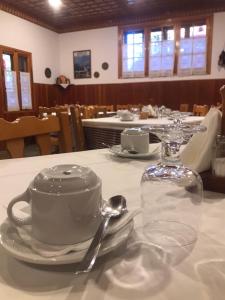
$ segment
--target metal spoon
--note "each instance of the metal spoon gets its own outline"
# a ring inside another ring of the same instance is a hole
[[[126,199],[121,195],[117,195],[112,197],[108,200],[108,202],[103,208],[102,213],[103,219],[100,225],[99,226],[90,246],[80,264],[77,271],[74,273],[77,275],[81,273],[85,273],[91,271],[98,255],[102,242],[102,241],[105,236],[107,227],[111,218],[119,217],[120,216],[127,212]]]

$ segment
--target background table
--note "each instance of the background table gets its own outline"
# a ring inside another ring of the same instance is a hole
[[[133,300],[142,299],[165,300],[224,300],[225,290],[225,220],[224,216],[225,208],[225,195],[217,194],[207,192],[202,207],[203,212],[199,237],[196,245],[192,252],[182,261],[178,265],[168,266],[163,263],[153,264],[151,255],[145,257],[144,268],[137,268],[133,270],[129,261],[124,262],[123,257],[127,253],[124,248],[118,250],[100,259],[96,268],[91,274],[85,274],[79,277],[74,276],[74,265],[56,267],[39,266],[23,263],[6,254],[4,250],[0,247],[0,299],[9,300],[13,299],[20,300],[31,300],[35,299],[48,300],[79,300],[91,300],[96,299],[100,300],[125,299]],[[0,184],[1,188],[0,219],[1,223],[6,217],[6,207],[11,199],[25,190],[32,179],[42,168],[49,167],[59,164],[77,164],[88,165],[102,178],[104,199],[116,194],[123,194],[127,199],[128,206],[130,210],[140,207],[140,181],[144,168],[153,160],[135,160],[120,158],[110,155],[107,149],[98,150],[10,160],[0,160]],[[126,272],[122,280],[116,281],[116,277],[120,278],[120,273],[112,278],[112,270],[118,266],[122,267]],[[139,227],[140,218],[136,218],[135,229]],[[141,280],[137,286],[137,279]]]
[[[135,118],[133,121],[122,121],[117,117],[110,117],[106,118],[88,119],[83,119],[82,122],[85,131],[85,135],[87,147],[87,149],[97,149],[105,147],[101,144],[105,143],[109,145],[113,145],[120,144],[120,133],[126,128],[141,127],[145,125],[166,124],[170,124],[173,122],[167,118],[151,118],[144,120],[140,120]],[[184,118],[183,122],[193,124],[199,124],[205,117],[191,116]],[[154,135],[150,133],[150,143],[159,142],[159,139]]]

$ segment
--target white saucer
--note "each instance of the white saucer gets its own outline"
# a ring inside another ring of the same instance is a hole
[[[74,263],[80,262],[85,254],[86,250],[82,250],[77,252],[70,252],[64,255],[53,257],[44,257],[38,254],[24,242],[19,235],[15,227],[10,224],[6,219],[2,224],[0,228],[0,243],[5,250],[11,255],[16,258],[23,261],[35,264],[50,265],[58,265]],[[104,240],[101,248],[99,254],[101,256],[111,251],[118,246],[127,239],[132,230],[134,225],[133,220],[132,220],[124,226],[119,230],[113,234],[107,236]]]
[[[161,143],[156,143],[154,144],[150,144],[149,147],[149,152],[145,153],[138,153],[136,154],[130,153],[124,150],[122,150],[121,145],[115,145],[110,148],[110,151],[117,156],[127,158],[148,158],[151,156],[155,155],[159,152]]]

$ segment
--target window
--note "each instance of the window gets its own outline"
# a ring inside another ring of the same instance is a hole
[[[198,25],[182,25],[180,31],[180,43],[179,52],[178,75],[183,75],[206,74],[206,68],[207,46],[207,37],[206,24],[202,24]]]
[[[138,31],[129,31],[125,33],[124,32],[123,41],[123,50],[122,48],[123,55],[122,53],[123,59],[123,73],[125,77],[143,77],[144,75],[144,63],[145,59],[144,52],[144,32],[145,31],[142,30]]]
[[[153,28],[150,33],[149,56],[149,75],[153,77],[162,76],[169,76],[173,75],[174,62],[175,52],[174,29],[173,27],[164,27],[162,28]]]
[[[32,109],[32,101],[31,82],[32,78],[31,67],[31,54],[27,52],[22,51],[11,48],[0,46],[0,51],[2,62],[2,70],[1,74],[3,74],[2,78],[3,92],[5,103],[5,111],[18,111],[23,110]]]
[[[120,28],[119,33],[119,43],[120,47],[119,64],[119,77],[124,78],[132,78],[148,76],[153,77],[171,76],[176,75],[181,76],[201,74],[206,74],[210,72],[210,54],[212,35],[212,17],[209,16],[199,19],[190,20],[190,18],[182,19],[176,19],[169,21],[167,25],[147,24],[144,26],[139,26],[138,29],[124,28]]]

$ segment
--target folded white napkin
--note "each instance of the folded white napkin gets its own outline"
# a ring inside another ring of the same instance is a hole
[[[142,108],[142,112],[148,112],[149,114],[149,116],[155,117],[156,115],[156,113],[152,106],[153,105],[149,105],[147,106],[143,106]]]
[[[202,172],[210,169],[213,152],[213,148],[217,134],[218,134],[221,128],[221,124],[222,114],[216,107],[210,109],[208,113],[205,117],[201,124],[207,127],[206,132],[198,133],[193,135],[184,149],[181,153],[181,160],[183,164],[198,172]]]
[[[32,229],[31,225],[26,225],[19,227],[14,225],[20,237],[24,243],[34,250],[33,251],[44,257],[55,257],[59,256],[64,255],[72,251],[77,252],[82,251],[88,248],[92,241],[92,239],[79,243],[71,245],[49,245],[41,242],[36,239],[32,236]],[[107,235],[111,235],[115,233],[130,222],[136,215],[140,213],[140,210],[135,210],[125,214],[121,217],[117,219],[111,220],[107,231]]]

